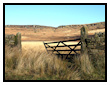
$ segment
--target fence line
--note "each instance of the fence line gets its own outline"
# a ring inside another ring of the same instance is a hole
[[[73,40],[57,41],[55,42],[49,42],[47,43],[43,42],[46,49],[48,53],[50,52],[55,53],[53,52],[57,52],[57,54],[62,55],[68,55],[66,56],[71,55],[73,55],[70,53],[75,52],[73,53],[78,54],[77,50],[78,52],[79,50],[82,54],[86,52],[87,52],[87,48],[86,43],[87,45],[86,40],[88,36],[88,28],[84,26],[81,28],[81,37]],[[71,41],[80,41],[76,44],[70,45],[68,45],[63,42],[70,42]],[[60,47],[67,47],[70,49],[68,50],[66,49],[60,50],[55,49]],[[67,54],[63,54],[59,53],[62,51],[66,52],[64,51],[71,51]],[[56,43],[58,44],[55,46],[51,46],[48,44],[53,44]],[[81,46],[81,49],[76,49],[77,46]],[[60,43],[64,44],[62,45],[64,46],[59,46]],[[74,46],[74,48],[71,48],[71,46]],[[48,50],[48,48],[51,48],[51,50]]]

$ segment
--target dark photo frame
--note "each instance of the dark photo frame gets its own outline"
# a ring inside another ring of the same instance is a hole
[[[3,3],[3,82],[107,82],[107,3]],[[5,80],[5,18],[6,20],[5,13],[5,6],[8,5],[104,5],[105,7],[105,80]]]

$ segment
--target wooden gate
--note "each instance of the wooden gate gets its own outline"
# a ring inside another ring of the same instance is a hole
[[[74,40],[58,41],[58,42],[48,42],[48,43],[43,42],[44,43],[44,45],[47,51],[49,53],[49,52],[53,54],[57,54],[57,55],[67,55],[68,56],[69,55],[79,54],[81,50],[81,41],[80,41],[80,38],[77,39],[74,39]],[[69,43],[69,42],[76,42],[77,44],[74,44],[73,43],[68,45],[66,43]],[[64,47],[67,47],[68,49],[64,49]],[[52,44],[56,44],[56,45],[52,45]],[[58,49],[58,48],[62,48],[62,49]],[[76,47],[80,46],[79,48]],[[61,46],[60,44],[62,44]],[[66,43],[65,43],[66,42]],[[73,48],[72,48],[73,47]],[[62,52],[62,53],[61,53]]]

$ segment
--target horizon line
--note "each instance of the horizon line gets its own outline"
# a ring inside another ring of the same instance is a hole
[[[93,24],[105,22],[106,21],[101,21],[103,22],[97,22],[84,24],[69,24],[72,25],[82,25]],[[35,24],[37,25],[33,24],[29,24],[31,27],[31,25],[34,26],[34,25],[37,26],[35,25],[39,26],[43,26],[52,27],[56,27],[56,26],[51,26],[43,25],[39,25]],[[63,26],[70,26],[68,25],[61,25],[57,26],[58,27]],[[29,26],[27,25],[15,25],[18,26]],[[9,24],[8,23],[8,25],[9,25]],[[12,25],[12,24],[11,23],[11,25]],[[5,26],[6,26],[6,25],[5,24]]]

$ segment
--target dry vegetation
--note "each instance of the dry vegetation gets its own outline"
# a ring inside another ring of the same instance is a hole
[[[7,46],[6,45],[5,55],[6,53],[5,60],[5,79],[8,80],[37,80],[41,79],[40,80],[44,79],[48,80],[52,79],[53,80],[65,80],[65,79],[69,80],[71,79],[76,80],[80,80],[80,79],[77,69],[73,68],[72,69],[72,64],[70,68],[68,68],[68,64],[67,62],[62,60],[59,58],[56,57],[58,56],[48,54],[45,52],[43,48],[39,47],[39,45],[36,46],[36,49],[35,47],[31,47],[31,44],[28,49],[27,47],[26,49],[25,45],[22,49],[22,54],[18,55],[19,54],[16,49],[17,48],[12,49]],[[22,44],[26,45],[25,43]],[[71,71],[72,70],[74,71]]]
[[[42,28],[37,27],[36,29],[32,28],[33,27],[28,28],[22,27],[24,28],[16,27],[6,27],[5,30],[5,34],[16,34],[17,32],[21,32],[22,37],[22,41],[52,41],[56,40],[55,41],[72,39],[79,38],[80,36],[80,30],[82,26],[83,25],[66,25],[68,26],[64,26],[63,28],[58,27],[56,28],[53,27],[53,28],[42,27]],[[88,31],[89,35],[92,35],[96,32],[104,32],[105,30],[105,26],[104,24],[106,23],[102,22],[104,23],[89,24],[87,24],[89,29]]]
[[[71,58],[71,60],[63,60],[59,58],[55,55],[48,54],[44,48],[44,46],[42,42],[22,42],[22,52],[20,55],[19,52],[18,53],[17,48],[11,48],[7,46],[5,46],[5,79],[8,80],[104,80],[105,78],[105,63],[103,59],[104,58],[105,58],[104,54],[91,56],[95,58],[95,62],[93,61],[91,57],[86,54],[84,55],[86,56],[75,56]],[[100,61],[99,59],[100,57]]]
[[[48,40],[55,41],[72,39],[80,37],[80,25],[78,29],[71,29],[66,26],[66,28],[58,28],[57,30],[53,29],[38,29],[35,31],[34,29],[30,28],[10,28],[6,27],[5,30],[5,34],[16,34],[17,32],[21,32],[22,38],[22,51],[20,54],[19,51],[18,52],[17,48],[10,48],[9,46],[5,46],[5,80],[105,80],[105,52],[100,51],[100,52],[93,54],[95,55],[90,55],[86,54],[82,56],[83,55],[78,55],[72,56],[69,60],[58,58],[58,56],[51,54],[49,54],[47,53],[42,41],[50,41]],[[104,32],[105,30],[105,29],[102,25],[102,29],[101,26],[99,29],[96,27],[89,29],[89,35],[91,35],[95,33],[96,32]],[[71,41],[70,43],[67,44],[71,44]],[[76,43],[78,42],[73,42]]]

